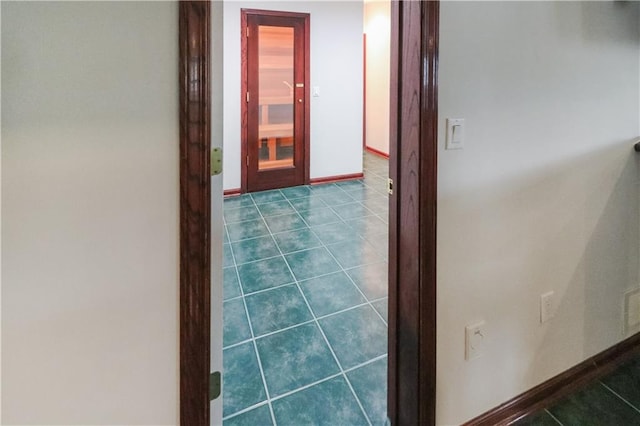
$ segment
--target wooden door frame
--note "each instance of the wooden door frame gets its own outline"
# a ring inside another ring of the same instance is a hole
[[[394,182],[394,194],[390,196],[390,253],[389,272],[389,417],[393,425],[435,425],[436,345],[436,270],[437,132],[437,81],[439,1],[393,1],[391,9],[391,74],[390,175]],[[181,1],[179,5],[180,85],[180,410],[180,421],[183,426],[209,426],[210,405],[208,388],[210,353],[210,179],[209,173],[210,127],[210,4],[205,1]]]
[[[310,15],[307,13],[285,12],[279,11],[242,8],[241,13],[241,91],[240,95],[241,101],[241,192],[245,194],[248,190],[248,166],[247,162],[248,152],[248,138],[247,134],[248,112],[247,102],[243,101],[248,89],[248,76],[247,59],[248,51],[246,31],[247,27],[247,19],[248,15],[257,15],[276,16],[298,18],[304,19],[304,48],[305,52],[304,63],[305,72],[304,91],[305,95],[304,108],[304,157],[303,163],[304,184],[310,184]]]

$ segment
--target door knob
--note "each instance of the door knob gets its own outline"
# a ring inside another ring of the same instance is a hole
[[[303,101],[303,99],[299,98],[298,101],[300,103],[304,102]]]

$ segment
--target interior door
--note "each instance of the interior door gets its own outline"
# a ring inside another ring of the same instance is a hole
[[[246,122],[244,131],[246,154],[246,191],[251,192],[306,184],[308,140],[308,72],[308,15],[275,12],[247,13],[245,34],[246,40]]]

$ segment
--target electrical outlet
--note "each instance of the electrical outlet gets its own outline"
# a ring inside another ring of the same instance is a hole
[[[486,340],[485,329],[486,325],[484,321],[479,321],[479,322],[465,327],[465,360],[471,360],[479,357],[484,353],[485,338]]]
[[[545,293],[540,296],[540,323],[544,323],[553,317],[555,313],[554,292],[550,290],[550,292]]]
[[[640,326],[640,289],[635,289],[625,293],[624,301],[625,323],[625,332],[632,331]]]

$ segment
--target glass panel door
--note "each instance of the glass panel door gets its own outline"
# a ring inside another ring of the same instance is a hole
[[[258,25],[258,72],[259,108],[258,121],[258,169],[262,170],[289,167],[293,167],[295,145],[294,140],[294,94],[295,90],[294,71],[294,27],[289,27]]]

